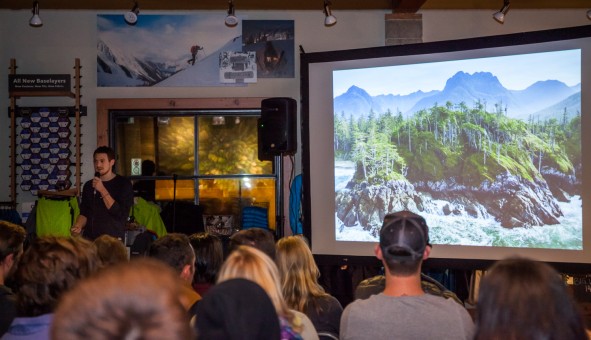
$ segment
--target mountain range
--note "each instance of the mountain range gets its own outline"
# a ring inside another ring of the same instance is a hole
[[[448,79],[442,91],[419,91],[406,95],[396,95],[392,94],[372,96],[365,90],[356,86],[352,86],[344,93],[334,98],[334,114],[357,117],[367,115],[371,110],[376,113],[382,113],[389,110],[393,113],[401,112],[404,116],[438,105],[445,105],[448,101],[454,104],[465,103],[467,107],[472,108],[479,100],[488,111],[495,111],[495,104],[507,109],[507,116],[519,119],[526,119],[531,115],[542,115],[546,117],[563,114],[565,107],[570,117],[580,111],[580,84],[570,87],[562,82],[555,80],[538,81],[523,90],[509,90],[502,85],[496,76],[489,72],[477,72],[470,74],[460,71]]]

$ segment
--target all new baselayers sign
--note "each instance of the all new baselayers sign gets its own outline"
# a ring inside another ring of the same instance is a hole
[[[9,91],[70,91],[71,87],[70,80],[72,75],[66,74],[45,74],[41,75],[27,74],[20,74],[18,75],[9,75]]]

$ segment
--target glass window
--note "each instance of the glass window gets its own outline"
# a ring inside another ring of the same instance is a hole
[[[272,162],[258,160],[258,119],[261,112],[241,114],[237,112],[212,111],[152,112],[121,111],[113,113],[114,143],[118,156],[116,167],[119,174],[126,176],[141,176],[134,180],[135,194],[163,204],[174,199],[195,201],[203,208],[204,222],[223,220],[239,230],[244,224],[246,207],[257,207],[257,211],[266,212],[256,222],[262,227],[275,228],[276,180]],[[148,194],[144,197],[145,190]]]

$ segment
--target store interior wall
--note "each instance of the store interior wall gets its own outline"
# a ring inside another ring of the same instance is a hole
[[[0,116],[0,201],[10,201],[9,119],[8,108],[10,104],[8,90],[8,78],[10,59],[15,57],[19,74],[73,74],[74,58],[81,58],[82,105],[87,106],[89,115],[82,117],[82,182],[92,178],[92,153],[96,146],[96,98],[197,98],[220,97],[285,97],[300,98],[299,55],[295,55],[296,69],[294,78],[259,79],[257,83],[242,87],[180,87],[158,88],[97,88],[96,81],[97,14],[119,14],[115,12],[45,10],[41,9],[42,27],[34,28],[28,24],[31,14],[29,10],[16,11],[0,10],[0,99],[1,105],[5,108]],[[423,17],[423,42],[429,42],[585,25],[591,24],[586,15],[586,10],[569,9],[565,10],[514,10],[509,12],[503,25],[493,21],[491,10],[475,10],[453,11],[448,10],[420,11]],[[312,52],[384,46],[384,18],[388,11],[334,11],[339,23],[332,27],[323,26],[324,14],[319,11],[253,11],[236,13],[241,19],[258,20],[294,20],[296,52],[300,44],[307,53]],[[22,98],[17,104],[24,106],[46,106],[73,105],[73,101],[67,98]],[[18,202],[35,201],[34,197],[26,192],[18,195]],[[224,19],[225,13],[221,11],[208,11],[204,13]],[[147,12],[141,14],[191,14],[191,12]],[[302,171],[299,152],[296,156],[296,174]],[[195,32],[196,38],[201,34],[212,34],[208,32]],[[240,35],[239,28],[227,28],[236,30]]]

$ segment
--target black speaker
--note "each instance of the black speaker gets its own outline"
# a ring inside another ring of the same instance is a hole
[[[259,159],[266,160],[270,157],[283,154],[294,154],[297,150],[297,101],[291,98],[279,97],[277,98],[270,98],[262,100],[261,105],[261,118],[259,119],[258,134]]]
[[[258,126],[257,130],[258,140],[258,159],[261,161],[272,161],[274,160],[274,156],[267,147],[266,150],[263,146],[262,138],[261,137],[263,133],[264,127],[264,125],[261,118],[260,117],[257,121]]]

